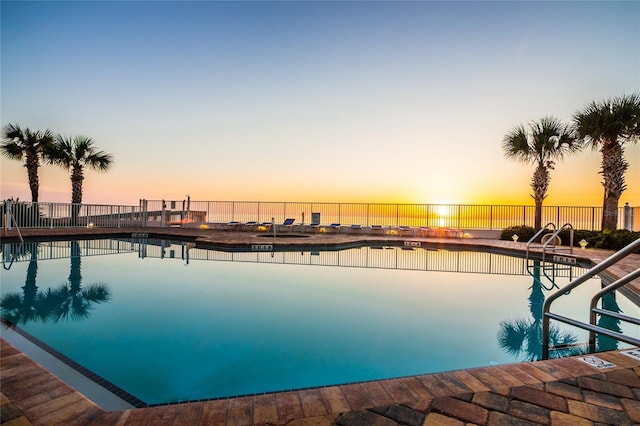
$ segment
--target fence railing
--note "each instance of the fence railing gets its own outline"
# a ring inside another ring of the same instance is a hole
[[[287,218],[294,218],[296,224],[309,224],[314,221],[323,225],[335,223],[350,225],[397,227],[403,226],[479,230],[499,230],[514,226],[524,225],[533,226],[535,206],[503,205],[351,203],[303,202],[215,201],[194,201],[187,200],[140,200],[139,206],[54,203],[43,202],[37,203],[4,201],[0,203],[2,213],[0,220],[4,228],[10,228],[15,225],[6,221],[6,213],[10,209],[19,228],[100,227],[140,227],[197,226],[207,224],[222,224],[233,222],[282,223]],[[543,206],[542,223],[571,223],[575,229],[588,230],[600,230],[603,207]],[[627,205],[618,208],[618,229],[640,231],[640,208]]]
[[[321,224],[339,223],[344,225],[357,224],[364,226],[378,225],[383,226],[435,227],[476,230],[499,230],[514,226],[525,225],[534,226],[535,206],[503,205],[426,204],[345,203],[306,202],[212,201],[194,201],[187,200],[140,200],[144,210],[165,213],[151,216],[148,223],[158,222],[158,226],[182,223],[198,224],[240,222],[268,222],[283,223],[286,218],[294,218],[296,224],[310,224],[315,219]],[[603,212],[603,207],[543,206],[542,223],[571,223],[575,229],[588,230],[600,230]],[[640,230],[640,207],[633,207],[626,205],[618,208],[618,229]]]

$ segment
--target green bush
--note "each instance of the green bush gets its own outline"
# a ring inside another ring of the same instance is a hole
[[[503,240],[511,240],[514,234],[518,235],[518,241],[522,242],[526,242],[533,236],[535,232],[533,227],[523,225],[521,226],[516,226],[504,229],[501,234],[500,239]]]
[[[574,230],[574,246],[579,247],[579,242],[584,239],[588,243],[587,248],[598,248],[610,250],[620,250],[634,241],[640,238],[640,232],[634,232],[626,230],[606,231],[602,232],[600,231]],[[534,228],[527,226],[515,226],[502,230],[500,240],[512,240],[512,235],[517,234],[520,242],[527,242],[534,234]],[[559,235],[564,245],[568,245],[570,240],[570,230],[562,230]],[[640,253],[640,249],[636,252]],[[550,231],[544,232],[549,233]]]

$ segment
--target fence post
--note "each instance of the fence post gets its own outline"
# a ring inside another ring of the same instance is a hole
[[[5,223],[8,230],[12,230],[12,214],[11,212],[12,202],[11,200],[7,200],[5,206]]]
[[[628,202],[626,202],[624,208],[624,229],[626,230],[633,231],[633,212],[631,207],[630,207]]]

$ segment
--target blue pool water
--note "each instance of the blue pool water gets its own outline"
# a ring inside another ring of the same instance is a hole
[[[539,327],[538,312],[551,284],[541,271],[539,282],[526,272],[524,259],[500,254],[398,247],[362,247],[336,251],[254,252],[228,252],[195,248],[193,244],[159,241],[142,244],[137,241],[96,240],[31,244],[1,277],[3,316],[46,344],[148,404],[250,394],[404,376],[536,359],[540,352],[527,346],[526,336],[532,336]],[[553,311],[586,320],[587,300],[601,284],[596,278],[555,304]],[[615,301],[622,312],[637,314],[637,307],[618,294]],[[560,334],[584,342],[584,332],[560,325]],[[574,268],[555,280],[561,286],[582,272]]]

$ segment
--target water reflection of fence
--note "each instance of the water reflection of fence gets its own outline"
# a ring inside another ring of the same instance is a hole
[[[102,239],[98,240],[78,240],[80,257],[123,254],[133,254],[142,259],[176,259],[186,263],[193,261],[238,262],[366,268],[495,274],[500,275],[527,275],[526,262],[523,258],[484,251],[449,250],[395,246],[367,246],[338,250],[320,250],[305,248],[295,251],[227,251],[205,248],[198,248],[192,243],[178,243],[174,241],[155,239]],[[69,258],[71,254],[71,243],[67,241],[49,241],[51,242],[28,243],[24,247],[19,244],[1,244],[5,259],[20,250],[23,255],[15,257],[14,262],[27,262],[33,259],[30,252],[37,249],[37,261]],[[571,268],[558,268],[554,274],[559,277],[577,276],[587,270],[575,266]]]
[[[499,230],[513,226],[524,225],[533,226],[535,206],[499,205],[390,204],[376,203],[257,202],[231,201],[151,200],[141,200],[139,206],[105,205],[54,203],[0,202],[1,212],[10,208],[20,228],[91,227],[141,227],[194,226],[235,222],[272,222],[281,223],[287,218],[294,218],[297,224],[310,224],[313,212],[320,218],[320,223],[326,225],[333,223],[354,224],[365,226],[378,225],[388,227],[408,226],[413,227],[436,227],[478,230]],[[542,213],[542,223],[552,222],[558,224],[571,223],[575,229],[600,230],[603,207],[545,206]],[[623,206],[618,209],[618,228],[640,231],[640,207]],[[4,223],[4,215],[0,215],[1,225],[11,227],[10,223]]]

